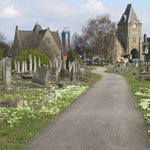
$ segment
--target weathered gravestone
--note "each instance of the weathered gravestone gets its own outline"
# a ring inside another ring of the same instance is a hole
[[[6,102],[0,102],[0,107],[15,107],[13,108],[23,107],[24,103],[22,98],[18,98],[13,101],[11,103],[10,101]]]
[[[47,67],[46,66],[42,66],[38,68],[33,78],[32,82],[35,83],[36,83],[45,87],[48,87],[48,81],[49,71]]]
[[[10,88],[11,90],[11,59],[9,58],[4,58],[3,61],[3,73],[4,87],[4,88],[7,93]]]
[[[29,73],[32,74],[32,55],[29,55]]]
[[[38,61],[38,67],[41,67],[41,60],[39,56]]]
[[[60,60],[59,59],[58,63],[56,59],[54,66],[55,67],[50,67],[49,78],[50,81],[57,81],[59,77],[62,67],[62,61]]]
[[[19,107],[23,107],[24,103],[22,98],[18,98],[16,99],[12,102],[10,103],[10,107],[19,108]]]
[[[25,71],[25,63],[26,62],[22,61],[22,73],[26,72]]]
[[[21,62],[17,61],[17,73],[20,73],[20,63]]]
[[[34,55],[34,75],[36,73],[37,67],[36,57]]]
[[[24,62],[25,64],[24,68],[25,66],[25,73],[27,73],[27,61]]]
[[[15,70],[17,73],[17,61],[15,59],[14,64]]]

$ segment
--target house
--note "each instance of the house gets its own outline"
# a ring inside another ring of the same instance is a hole
[[[123,48],[121,44],[117,38],[116,35],[108,35],[104,37],[104,40],[108,41],[106,42],[105,43],[104,48],[106,52],[104,53],[105,55],[104,57],[107,59],[113,61],[111,62],[116,62],[116,61],[121,59],[121,57],[123,54],[124,49]]]
[[[144,39],[143,44],[143,55],[145,55],[144,59],[145,61],[149,61],[150,59],[150,39],[149,37],[148,39],[146,34],[144,34],[143,39]]]
[[[30,48],[35,49],[35,48],[39,50],[39,51],[44,53],[52,59],[59,58],[61,58],[62,45],[60,39],[58,31],[54,32],[55,31],[50,31],[50,29],[48,28],[43,30],[41,26],[37,23],[36,23],[33,29],[34,30],[29,31],[23,30],[19,30],[17,25],[16,27],[15,36],[13,45],[12,50],[13,56],[18,56],[21,52]]]
[[[126,57],[130,59],[135,58],[137,58],[143,60],[143,55],[142,57],[143,52],[142,41],[142,37],[141,32],[142,24],[138,18],[133,8],[132,4],[128,4],[126,9],[121,18],[118,24],[117,35],[117,37],[121,44],[124,49],[124,57]]]

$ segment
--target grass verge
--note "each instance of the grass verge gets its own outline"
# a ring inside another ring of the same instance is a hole
[[[26,108],[16,109],[10,109],[6,108],[0,109],[1,116],[4,115],[8,115],[13,118],[13,119],[0,126],[0,150],[24,150],[26,145],[29,140],[37,135],[52,119],[60,113],[74,101],[83,93],[85,92],[87,88],[92,86],[95,83],[102,78],[98,75],[92,75],[91,79],[89,82],[83,83],[79,86],[75,86],[67,88],[63,90],[57,90],[55,94],[56,94],[56,97],[52,99],[53,100],[49,102],[41,107],[41,109],[37,110],[33,110],[32,104],[36,104],[35,100],[37,96],[41,98],[37,101],[40,102],[44,92],[45,93],[46,93],[46,89],[36,91],[32,89],[28,89],[20,90],[21,94],[18,89],[18,96],[19,94],[23,95],[23,96],[28,99],[25,101]],[[7,95],[6,96],[5,94],[6,98],[11,97],[11,94]]]
[[[133,75],[128,73],[117,73],[115,74],[119,74],[125,77],[127,80],[130,86],[132,91],[139,103],[139,107],[140,107],[143,113],[145,119],[147,123],[148,129],[148,133],[150,133],[150,82],[148,81],[142,81],[138,80],[138,76]],[[108,69],[106,72],[110,73]]]
[[[140,107],[144,115],[144,117],[147,123],[148,127],[148,133],[150,133],[150,82],[148,81],[140,81],[138,80],[138,76],[134,76],[130,74],[125,73],[121,73],[121,75],[123,75],[127,80],[130,86],[132,91],[137,99],[139,103],[139,107]]]

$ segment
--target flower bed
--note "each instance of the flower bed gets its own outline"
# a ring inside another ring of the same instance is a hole
[[[61,90],[56,90],[55,92],[56,96],[49,101],[48,102],[48,103],[42,106],[41,109],[37,110],[32,107],[40,103],[43,99],[48,98],[49,95],[45,94],[46,95],[36,95],[38,96],[31,95],[35,89],[26,89],[26,94],[23,95],[17,94],[11,96],[11,95],[4,94],[6,95],[2,96],[8,98],[6,97],[12,98],[13,97],[13,99],[21,96],[24,100],[24,107],[17,108],[13,108],[9,107],[9,108],[4,107],[0,108],[0,118],[7,116],[10,118],[7,122],[8,123],[10,127],[17,126],[17,124],[21,122],[22,119],[27,118],[37,118],[41,117],[45,115],[48,116],[48,115],[52,116],[58,114],[62,109],[63,108],[67,107],[72,101],[78,97],[84,92],[85,92],[88,87],[89,86],[69,86],[65,89]],[[36,89],[38,91],[43,93],[46,89]],[[31,90],[32,92],[30,92]]]
[[[150,88],[144,88],[143,92],[144,90],[144,93],[140,91],[136,92],[135,95],[136,96],[140,97],[139,98],[139,105],[144,112],[144,117],[148,125],[150,125]],[[149,134],[150,133],[150,129],[148,129]]]
[[[24,102],[24,107],[20,108],[0,108],[0,119],[6,116],[6,123],[0,126],[0,150],[21,150],[26,149],[25,146],[29,140],[36,136],[51,120],[68,106],[75,100],[90,87],[99,80],[100,80],[101,76],[97,75],[92,75],[92,77],[90,81],[85,83],[83,83],[79,86],[70,86],[64,89],[60,90],[56,90],[55,93],[56,96],[40,107],[40,109],[35,109],[35,105],[36,106],[49,97],[51,93],[51,88],[43,89],[36,89],[26,88],[22,89],[18,88],[11,91],[7,94],[0,96],[0,102],[2,102],[11,101],[19,97],[23,98]],[[10,120],[7,120],[8,116]]]

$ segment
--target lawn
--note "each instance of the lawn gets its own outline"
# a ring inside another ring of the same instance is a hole
[[[139,106],[142,110],[143,114],[148,126],[148,131],[150,134],[150,82],[148,81],[140,81],[138,80],[138,76],[135,76],[128,73],[119,73],[122,75],[126,78],[128,82],[131,87],[132,92],[133,92],[137,99],[139,103]]]
[[[5,94],[1,96],[0,97],[0,101],[10,101],[14,99],[14,98],[21,97],[24,99],[24,107],[20,108],[0,108],[0,119],[1,119],[6,116],[10,118],[5,124],[1,123],[0,130],[0,150],[24,150],[26,145],[29,140],[39,134],[39,133],[54,117],[60,113],[74,101],[90,87],[99,80],[100,80],[100,76],[98,75],[92,75],[91,79],[89,82],[83,83],[79,86],[68,86],[67,88],[55,91],[55,97],[53,98],[39,109],[34,109],[34,106],[38,104],[43,100],[49,97],[50,89],[51,87],[43,89],[39,89],[25,88],[22,89],[20,88],[10,91],[9,94]]]

